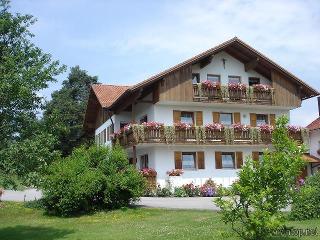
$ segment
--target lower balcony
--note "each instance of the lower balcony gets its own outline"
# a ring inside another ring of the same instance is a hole
[[[250,87],[243,84],[235,84],[226,86],[216,85],[209,85],[204,83],[193,84],[193,97],[194,101],[211,102],[248,103],[257,104],[261,104],[270,105],[274,104],[274,89],[266,85],[262,85],[262,84]]]
[[[245,127],[242,129],[230,127],[217,130],[209,127],[189,127],[185,129],[182,129],[175,126],[162,126],[158,128],[151,128],[144,125],[133,124],[129,129],[121,131],[113,135],[113,145],[117,142],[123,147],[127,147],[140,144],[165,144],[202,145],[239,145],[243,144],[247,145],[254,144],[262,144],[266,145],[271,144],[272,131],[270,128],[250,127]],[[289,131],[290,137],[299,142],[302,143],[308,139],[308,132],[304,128],[297,131]]]

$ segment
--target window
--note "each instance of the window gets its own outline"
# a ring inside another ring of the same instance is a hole
[[[140,158],[140,169],[149,168],[148,160],[148,156],[146,153],[144,156],[143,154]]]
[[[207,75],[207,80],[212,81],[210,82],[220,83],[220,75],[208,74]]]
[[[194,119],[193,112],[181,112],[181,117],[180,121],[184,123],[187,123],[192,125],[194,124],[194,120],[192,119]]]
[[[268,115],[264,114],[258,114],[256,115],[257,121],[257,126],[264,125],[264,124],[268,124]]]
[[[124,126],[125,126],[129,123],[125,122],[122,122],[121,120],[120,125],[120,129],[124,128]]]
[[[220,113],[220,123],[224,125],[231,125],[233,124],[232,113]]]
[[[235,154],[231,152],[225,152],[223,153],[222,154],[222,168],[231,169],[235,169]]]
[[[195,84],[200,82],[200,74],[198,73],[192,73],[192,83]]]
[[[254,77],[249,77],[249,81],[247,82],[249,82],[249,86],[254,86],[252,85],[260,84],[260,78]]]
[[[228,76],[228,82],[232,84],[234,84],[241,83],[241,77],[239,76]]]
[[[140,124],[145,123],[143,122],[148,122],[148,119],[146,114],[145,116],[143,116],[140,120]]]
[[[194,152],[183,152],[182,155],[182,168],[185,169],[195,169],[196,167],[196,153]]]

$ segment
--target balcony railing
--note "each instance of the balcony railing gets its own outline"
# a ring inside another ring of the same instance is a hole
[[[242,131],[236,130],[232,128],[227,128],[219,130],[211,130],[204,127],[192,127],[188,129],[178,129],[173,126],[166,126],[158,129],[153,129],[142,127],[139,129],[132,128],[126,131],[116,134],[113,139],[113,143],[119,142],[120,145],[126,147],[136,145],[141,143],[156,144],[181,144],[192,145],[196,144],[205,145],[219,145],[264,144],[271,144],[272,133],[262,131],[257,127],[252,127]],[[289,132],[289,136],[300,143],[301,143],[308,137],[304,135],[304,131],[303,130],[296,132]]]
[[[200,84],[193,84],[193,97],[194,101],[215,102],[233,102],[261,104],[265,104],[270,105],[274,104],[274,89],[271,88],[267,90],[262,91],[256,89],[252,87],[247,87],[241,90],[237,89],[229,89],[228,86],[220,86],[216,88],[207,88],[203,87],[200,82]]]

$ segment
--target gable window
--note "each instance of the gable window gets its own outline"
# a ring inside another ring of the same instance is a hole
[[[143,116],[140,120],[140,124],[145,123],[143,122],[148,122],[148,118],[146,114],[145,116]]]
[[[260,125],[268,124],[268,115],[266,114],[257,114],[256,116],[257,122],[257,126],[262,126]]]
[[[187,123],[193,125],[194,123],[194,116],[193,112],[181,112],[181,119],[180,121],[184,123]]]
[[[200,83],[200,74],[198,73],[192,73],[192,82],[193,84]]]
[[[182,152],[182,168],[185,169],[195,169],[196,167],[196,153],[194,152]]]
[[[235,169],[235,154],[232,152],[223,152],[221,156],[223,157],[221,157],[222,163],[222,168],[229,169]]]
[[[254,86],[252,85],[260,84],[260,78],[256,77],[249,77],[248,83],[249,81],[249,86]]]
[[[143,154],[140,158],[140,169],[149,168],[148,156],[146,153],[144,156]]]
[[[241,83],[241,77],[239,76],[228,76],[228,80],[229,84],[236,84]]]
[[[231,125],[233,124],[232,113],[220,113],[220,123],[224,125]]]
[[[207,80],[208,80],[214,83],[220,83],[220,75],[211,74],[207,74]]]

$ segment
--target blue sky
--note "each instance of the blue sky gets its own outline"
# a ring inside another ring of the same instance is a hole
[[[148,1],[109,0],[15,0],[11,2],[13,12],[28,13],[33,15],[39,20],[32,28],[35,43],[45,51],[51,53],[53,57],[69,67],[79,65],[91,75],[96,75],[101,83],[129,85],[142,81],[147,77],[228,39],[237,36],[275,61],[318,90],[320,90],[319,84],[320,56],[320,1],[300,0],[281,1],[277,0],[263,1],[238,0],[230,1],[201,0],[197,1],[171,0]],[[302,108],[292,111],[291,116],[292,123],[304,126],[318,116],[317,100],[314,98],[303,102]],[[52,91],[59,89],[68,72],[58,77],[58,81],[42,93],[48,99]]]

